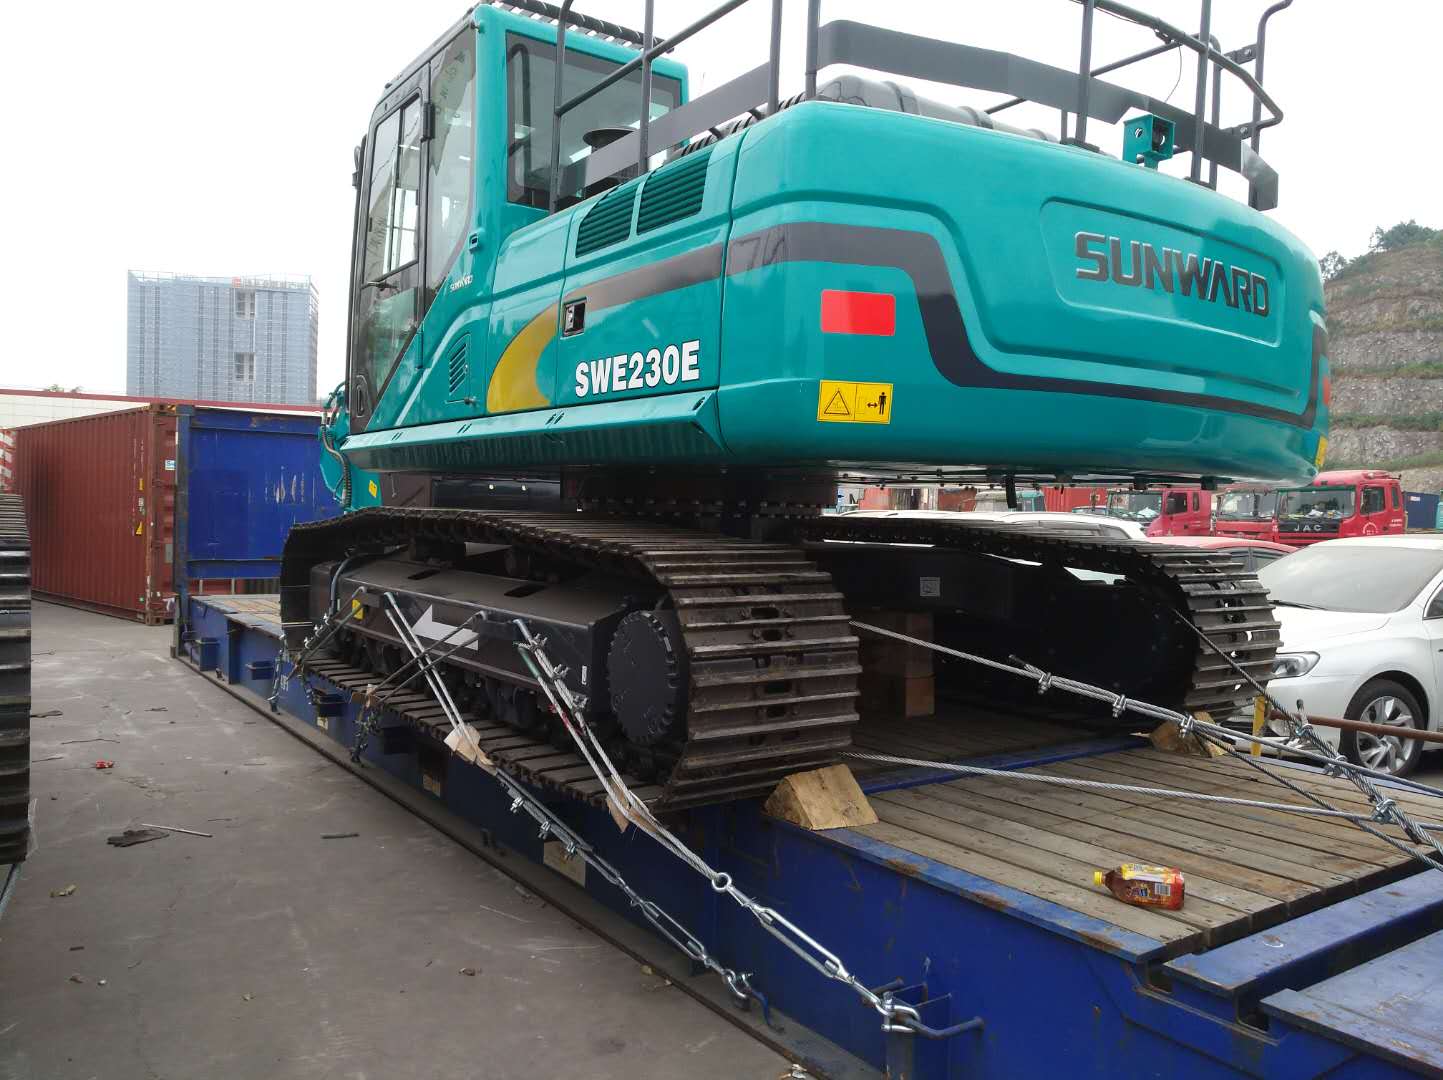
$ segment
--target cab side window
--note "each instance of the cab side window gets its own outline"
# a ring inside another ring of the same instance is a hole
[[[1395,486],[1396,487],[1391,488],[1392,494],[1392,508],[1396,510],[1401,508],[1400,495],[1400,488]]]
[[[420,168],[421,102],[417,97],[383,120],[376,129],[371,175],[369,221],[366,245],[365,275],[368,281],[383,278],[417,259]]]
[[[433,296],[453,267],[469,230],[475,149],[473,110],[475,67],[472,34],[462,34],[432,66],[431,105],[434,112],[434,135],[430,150],[426,260],[427,296]]]
[[[1164,510],[1164,514],[1171,515],[1185,513],[1187,510],[1187,500],[1188,498],[1186,493],[1172,493],[1167,496]]]
[[[1425,612],[1425,619],[1443,618],[1443,588],[1439,588],[1441,589],[1433,595]]]
[[[1385,508],[1385,498],[1384,489],[1380,487],[1368,487],[1364,489],[1361,512],[1365,514],[1381,513]]]
[[[418,267],[420,240],[420,196],[422,176],[422,100],[418,94],[381,120],[374,129],[371,146],[363,270],[357,301],[357,336],[353,374],[364,374],[371,399],[378,397],[393,366],[413,334],[418,318]]]

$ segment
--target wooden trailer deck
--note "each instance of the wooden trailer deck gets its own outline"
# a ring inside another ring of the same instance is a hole
[[[278,593],[263,594],[207,595],[196,597],[217,610],[235,617],[237,621],[253,626],[279,638],[282,631]]]
[[[1168,956],[1216,945],[1268,927],[1293,916],[1416,872],[1423,864],[1344,819],[1314,818],[1282,811],[1186,801],[1167,796],[1077,789],[1003,778],[968,778],[893,788],[875,782],[869,796],[881,821],[849,831],[943,865],[960,869],[1087,916],[1163,943]],[[1072,758],[1019,771],[1129,785],[1189,791],[1279,803],[1308,802],[1238,759],[1185,757],[1141,747]],[[1092,882],[1092,873],[1126,861],[1175,866],[1186,874],[1186,901],[1180,912],[1125,906]],[[1343,810],[1369,813],[1368,803],[1352,784],[1270,760],[1266,765]],[[1393,793],[1399,804],[1419,821],[1443,821],[1443,800]],[[1397,826],[1383,830],[1412,849]]]
[[[934,717],[901,719],[863,715],[852,733],[856,752],[952,763],[1053,748],[1098,739],[1098,732],[1083,726],[1066,724],[1030,716],[999,713],[945,700],[938,700]],[[862,780],[901,769],[895,764],[854,760],[848,762],[854,773]]]
[[[1349,822],[1248,807],[1192,802],[1159,795],[1067,788],[999,778],[945,779],[894,764],[851,762],[881,821],[848,831],[924,859],[970,873],[1163,944],[1168,957],[1220,944],[1415,872],[1422,864]],[[940,700],[936,716],[909,720],[865,716],[854,731],[857,750],[932,761],[993,763],[1010,758],[1052,761],[1019,770],[1141,787],[1176,789],[1279,803],[1305,803],[1305,799],[1235,758],[1207,759],[1163,753],[1139,742],[1124,749],[1084,727],[1028,716],[1004,716]],[[600,801],[602,787],[579,756],[498,725],[482,724],[482,748],[533,781],[589,802]],[[1180,912],[1126,906],[1092,883],[1092,872],[1128,861],[1173,865],[1186,873],[1188,899]],[[1264,764],[1342,809],[1368,814],[1368,801],[1348,782],[1269,760]],[[235,620],[280,637],[278,598],[273,595],[205,597],[205,602]],[[420,688],[407,688],[392,701],[397,718],[438,740],[450,730],[438,705]],[[330,659],[317,659],[310,669],[346,691],[362,691],[375,677]],[[1443,822],[1443,799],[1393,793],[1399,804],[1421,821]],[[659,788],[636,781],[637,794],[654,798]],[[1385,833],[1407,844],[1400,828],[1387,827]]]

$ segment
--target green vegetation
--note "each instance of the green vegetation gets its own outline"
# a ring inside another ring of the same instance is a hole
[[[1351,259],[1342,255],[1336,250],[1328,252],[1318,261],[1325,281],[1341,280],[1362,273],[1376,263],[1378,254],[1392,252],[1427,243],[1443,246],[1443,231],[1419,225],[1414,219],[1406,222],[1401,222],[1385,230],[1380,226],[1375,228],[1367,253]]]
[[[1416,331],[1432,331],[1443,330],[1443,316],[1431,316],[1419,318],[1406,318],[1405,325],[1400,326],[1397,319],[1382,320],[1371,323],[1354,323],[1347,320],[1343,315],[1335,312],[1328,317],[1328,328],[1331,336],[1355,336],[1366,333],[1385,333],[1399,330]]]
[[[1362,468],[1387,470],[1391,472],[1443,466],[1443,451],[1431,451],[1427,453],[1384,461],[1368,460],[1355,460],[1350,458],[1329,456],[1324,467],[1329,470],[1357,469]]]
[[[1422,361],[1397,367],[1350,369],[1345,377],[1349,380],[1360,379],[1390,379],[1405,378],[1428,379],[1443,379],[1443,359]]]
[[[1337,428],[1384,427],[1400,431],[1443,431],[1443,412],[1429,412],[1414,415],[1402,416],[1375,415],[1356,413],[1333,413],[1330,418],[1331,424]]]

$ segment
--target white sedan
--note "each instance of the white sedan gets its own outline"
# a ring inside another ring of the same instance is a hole
[[[1338,539],[1316,544],[1262,568],[1258,577],[1269,590],[1282,631],[1282,644],[1268,689],[1279,704],[1322,717],[1338,717],[1400,727],[1399,737],[1346,732],[1320,726],[1314,730],[1356,763],[1405,776],[1417,766],[1424,744],[1401,736],[1409,727],[1437,731],[1443,710],[1443,535],[1396,535]]]
[[[846,512],[843,516],[854,517],[926,518],[988,523],[1023,529],[1046,531],[1060,531],[1082,536],[1094,536],[1115,539],[1147,539],[1144,526],[1136,522],[1095,514],[1079,517],[1076,512],[1024,511],[863,510]]]

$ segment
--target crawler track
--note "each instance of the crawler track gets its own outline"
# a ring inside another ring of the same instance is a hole
[[[1147,541],[1119,540],[1027,529],[1009,529],[969,522],[960,514],[957,519],[825,517],[806,522],[800,530],[807,539],[923,545],[1026,562],[1058,563],[1072,568],[1121,575],[1148,586],[1157,609],[1148,634],[1154,646],[1163,638],[1171,649],[1184,650],[1191,656],[1191,681],[1177,687],[1156,703],[1190,711],[1207,711],[1220,718],[1246,706],[1255,692],[1238,677],[1233,663],[1264,685],[1268,680],[1281,638],[1266,589],[1238,560],[1214,552]],[[1096,633],[1112,637],[1118,649],[1126,649],[1125,632],[1132,628],[1097,626]],[[1055,673],[1085,680],[1094,678],[1087,670],[1068,666],[1064,654]],[[1203,631],[1210,645],[1199,641],[1184,619]]]
[[[798,547],[751,542],[648,523],[584,518],[575,515],[377,508],[291,530],[282,570],[282,620],[288,624],[307,619],[310,566],[344,552],[373,550],[423,539],[509,544],[645,581],[664,589],[682,627],[689,684],[687,738],[657,800],[658,809],[669,810],[767,793],[784,775],[833,762],[850,743],[860,665],[841,595]]]
[[[478,745],[491,759],[532,784],[599,806],[605,802],[604,787],[579,753],[559,749],[550,743],[508,727],[462,713],[463,720],[476,728]],[[406,688],[390,697],[383,709],[382,727],[398,721],[440,744],[451,731],[451,724],[436,699],[423,689]],[[362,694],[380,678],[374,673],[328,657],[308,661],[305,671],[323,678],[346,691]],[[636,796],[654,807],[663,794],[663,787],[628,777],[628,786]]]

